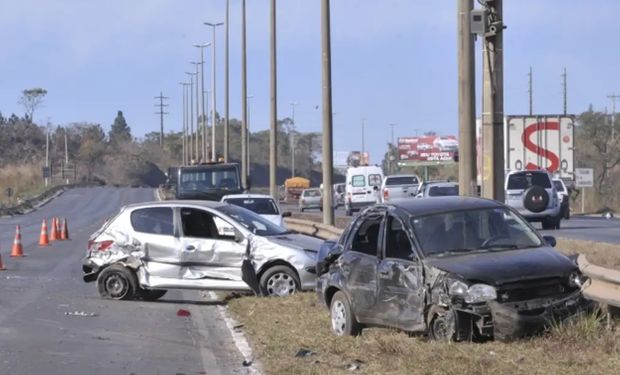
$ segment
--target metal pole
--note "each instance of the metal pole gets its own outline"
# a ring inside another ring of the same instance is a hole
[[[201,123],[202,141],[202,157],[203,161],[208,161],[207,146],[207,127],[208,127],[206,114],[205,109],[205,101],[204,78],[204,67],[205,63],[204,56],[204,48],[205,48],[211,45],[211,43],[207,43],[205,44],[194,44],[195,47],[200,48],[200,54],[201,58],[200,63],[201,69],[200,73],[201,81],[201,89],[200,102],[202,111],[200,125]]]
[[[46,148],[45,165],[49,170],[49,122],[46,126]],[[45,186],[46,188],[49,184],[49,178],[45,176],[44,181]],[[50,174],[51,176],[51,172],[50,170]]]
[[[620,98],[620,95],[616,95],[615,93],[611,93],[613,94],[607,96],[612,100],[612,107],[611,128],[611,141],[613,142],[615,139],[615,125],[616,105],[616,99]]]
[[[295,177],[295,150],[296,146],[295,141],[295,130],[296,126],[295,119],[295,108],[297,104],[299,103],[295,102],[290,103],[290,104],[292,108],[292,124],[290,132],[291,162],[291,177]]]
[[[163,107],[163,94],[164,93],[160,92],[160,147],[163,148],[164,126],[164,122],[163,118],[164,114]]]
[[[224,161],[229,162],[229,22],[229,0],[226,0],[225,33],[225,98],[224,141]],[[244,17],[243,24],[244,31],[243,32],[243,40],[245,45],[245,0],[243,2],[243,13]],[[243,60],[245,65],[245,46],[244,49],[244,56]]]
[[[69,162],[68,149],[68,147],[67,130],[65,126],[64,130],[64,134],[65,152],[65,168],[66,168]],[[69,179],[67,176],[66,180],[66,184],[69,184]]]
[[[276,0],[271,0],[270,3],[270,86],[270,145],[269,170],[270,192],[273,198],[278,198],[277,181],[276,172],[277,174],[277,72],[276,49]]]
[[[323,109],[322,161],[323,187],[323,223],[329,225],[334,225],[333,195],[332,193],[333,169],[333,152],[332,105],[331,82],[331,53],[330,30],[330,0],[321,0],[321,25],[322,47],[322,87]]]
[[[562,75],[563,79],[563,111],[564,115],[567,115],[567,74],[566,69],[564,66],[564,71]]]
[[[190,85],[189,94],[190,92],[189,101],[189,127],[188,131],[189,131],[188,160],[190,162],[192,162],[193,154],[193,143],[194,121],[193,110],[194,112],[193,105],[193,87],[194,82],[193,77],[195,73],[186,72],[190,77]]]
[[[247,156],[248,152],[247,137],[247,73],[246,38],[246,1],[242,0],[242,28],[241,37],[242,41],[241,45],[242,63],[242,85],[241,89],[242,99],[242,113],[241,136],[241,172],[242,185],[246,190],[248,189],[247,182],[248,171]]]
[[[200,123],[200,116],[199,112],[200,108],[199,91],[198,79],[199,73],[199,68],[200,62],[192,62],[190,63],[196,66],[196,96],[196,126],[195,143],[194,152],[195,156],[194,158],[197,163],[200,159],[199,133]]]
[[[529,100],[529,116],[533,115],[533,78],[532,67],[530,65],[529,71],[528,78],[528,82],[529,90],[528,88]]]
[[[212,47],[212,109],[212,116],[211,153],[211,157],[212,161],[216,161],[216,151],[215,144],[216,146],[215,135],[217,122],[216,119],[216,27],[224,24],[222,23],[209,23],[205,22],[204,24],[211,27],[213,36]]]
[[[482,195],[487,198],[493,199],[504,202],[504,155],[503,148],[504,142],[503,125],[503,30],[500,26],[495,36],[485,36],[483,46],[483,85],[482,126],[483,138]],[[494,17],[493,22],[502,22],[503,0],[495,0],[489,3],[490,12]]]
[[[183,114],[182,119],[183,117],[182,136],[182,164],[185,165],[186,163],[185,154],[186,156],[186,137],[185,133],[186,125],[186,88],[187,84],[182,82],[178,82],[182,86],[183,92],[182,100],[183,110]]]
[[[254,97],[250,95],[250,96],[247,97],[248,101],[247,102],[247,150],[246,154],[247,172],[249,177],[251,174],[251,169],[250,156],[249,156],[251,152],[250,143],[251,136],[250,127],[250,100]]]
[[[459,120],[459,180],[460,194],[464,196],[472,196],[476,194],[477,179],[476,150],[475,95],[475,70],[474,37],[470,29],[470,13],[473,8],[473,0],[459,0],[458,7],[458,84]]]

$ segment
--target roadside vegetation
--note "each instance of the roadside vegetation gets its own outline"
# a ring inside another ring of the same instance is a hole
[[[393,330],[376,328],[365,329],[360,337],[337,337],[330,331],[329,311],[320,304],[315,293],[301,293],[287,298],[267,298],[247,297],[228,301],[230,310],[248,335],[256,358],[260,358],[267,374],[459,374],[616,374],[620,364],[620,333],[606,329],[604,320],[594,315],[581,317],[570,323],[557,324],[542,336],[507,343],[500,342],[474,343],[444,343],[432,342],[423,336],[411,337],[407,334]]]

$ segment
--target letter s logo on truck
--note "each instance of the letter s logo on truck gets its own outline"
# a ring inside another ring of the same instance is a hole
[[[547,169],[549,172],[553,172],[557,171],[560,165],[559,157],[553,152],[538,146],[530,139],[533,134],[539,131],[548,130],[560,130],[560,124],[557,122],[546,122],[542,123],[535,123],[528,126],[525,129],[522,136],[522,141],[525,147],[532,152],[549,160],[550,164],[548,167],[540,166],[530,162],[524,168],[528,170]]]

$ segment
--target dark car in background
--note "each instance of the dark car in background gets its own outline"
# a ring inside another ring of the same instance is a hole
[[[242,193],[243,189],[240,178],[239,166],[235,163],[221,163],[206,163],[188,166],[182,166],[177,168],[176,190],[176,199],[207,200],[218,201],[225,195]]]
[[[580,288],[586,280],[573,260],[553,249],[554,237],[543,237],[514,210],[499,202],[471,197],[439,197],[434,199],[421,199],[367,208],[349,225],[337,242],[324,242],[317,259],[317,290],[319,298],[330,310],[332,330],[338,335],[356,335],[366,326],[385,326],[412,332],[425,333],[436,340],[513,339],[540,331],[551,321],[559,321],[590,305],[583,297]]]

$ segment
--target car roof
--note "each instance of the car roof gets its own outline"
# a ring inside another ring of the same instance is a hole
[[[386,205],[397,207],[415,216],[422,216],[430,214],[441,213],[456,211],[504,207],[504,205],[497,201],[475,197],[453,196],[446,196],[444,197],[437,197],[425,199],[415,199],[399,201],[395,203],[391,203]]]
[[[414,177],[418,178],[418,176],[414,174],[400,174],[396,175],[389,175],[385,176],[385,179],[391,178],[406,177]]]
[[[196,207],[196,206],[215,209],[220,208],[218,207],[228,206],[228,203],[225,203],[217,201],[195,200],[167,200],[165,201],[155,201],[130,204],[123,207],[126,209],[147,208],[154,207],[171,207],[192,206]]]
[[[245,194],[231,194],[223,196],[222,199],[226,199],[245,198],[255,198],[268,199],[272,199],[273,201],[273,197],[271,195],[263,194],[254,194],[249,193]]]
[[[507,174],[508,176],[517,174],[536,173],[543,173],[549,175],[548,171],[544,170],[536,169],[538,170],[521,170],[511,171]]]
[[[458,183],[456,182],[443,181],[439,182],[432,182],[432,181],[427,183],[427,186],[458,186]]]

